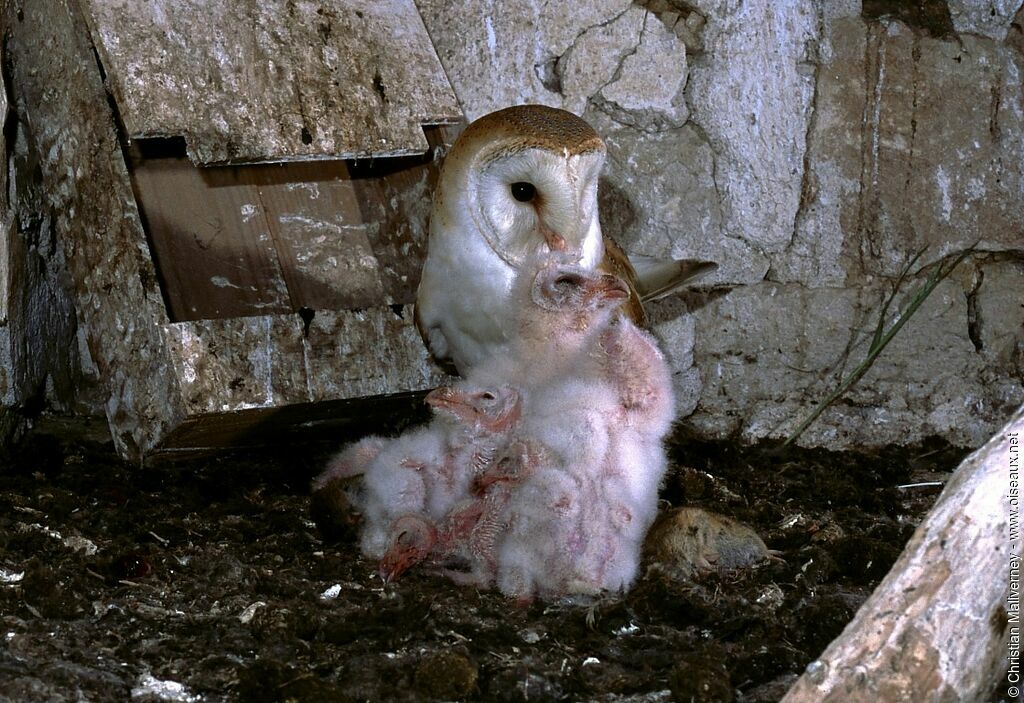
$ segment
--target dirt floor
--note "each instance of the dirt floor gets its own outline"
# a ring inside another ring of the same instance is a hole
[[[845,625],[893,561],[941,489],[907,484],[942,481],[966,452],[940,444],[861,455],[801,450],[773,453],[763,448],[675,439],[664,499],[676,505],[697,505],[751,524],[780,556],[751,569],[706,574],[688,582],[649,572],[625,597],[516,606],[496,592],[477,592],[415,570],[386,587],[349,540],[327,540],[310,516],[309,481],[339,442],[297,445],[282,451],[186,460],[141,468],[120,462],[102,436],[102,426],[49,422],[34,431],[17,456],[4,462],[0,477],[0,701],[404,701],[461,699],[497,701],[777,701],[803,669]]]

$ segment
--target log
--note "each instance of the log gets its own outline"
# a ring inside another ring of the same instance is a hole
[[[1019,495],[1020,441],[1024,428],[1023,406],[997,435],[963,461],[893,567],[846,628],[806,670],[783,699],[783,703],[973,701],[986,701],[1010,663],[1011,693],[1014,676],[1018,676],[1020,568]]]

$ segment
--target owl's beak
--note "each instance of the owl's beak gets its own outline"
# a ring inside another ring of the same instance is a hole
[[[589,284],[586,292],[589,297],[593,299],[605,299],[611,301],[627,300],[630,296],[629,286],[624,280],[619,277],[612,274],[603,274]]]
[[[539,232],[549,247],[551,251],[565,252],[567,248],[567,243],[564,237],[553,230],[541,219],[538,222],[538,228]]]
[[[425,403],[433,408],[449,408],[459,403],[461,400],[457,391],[453,388],[445,386],[435,389],[428,393],[424,399]]]

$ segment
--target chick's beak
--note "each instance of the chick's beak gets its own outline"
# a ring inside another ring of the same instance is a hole
[[[424,398],[424,402],[432,408],[449,407],[457,402],[456,393],[453,388],[445,386],[446,387],[440,387],[429,392]]]
[[[612,274],[604,274],[599,277],[588,285],[587,293],[588,297],[595,298],[599,298],[611,301],[620,301],[630,298],[630,291],[628,286],[624,280],[619,277]]]

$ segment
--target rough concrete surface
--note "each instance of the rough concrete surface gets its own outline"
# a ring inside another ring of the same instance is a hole
[[[711,436],[740,435],[747,439],[784,436],[862,360],[884,298],[913,254],[927,247],[887,315],[889,323],[936,266],[977,241],[979,251],[942,284],[878,359],[874,368],[803,435],[800,442],[837,448],[913,442],[935,433],[960,444],[980,444],[1024,399],[1021,265],[1024,260],[1024,116],[1020,1],[954,0],[909,10],[876,3],[801,0],[793,3],[655,0],[588,3],[586,11],[523,0],[497,4],[481,0],[418,0],[418,7],[465,114],[470,119],[515,102],[539,102],[573,110],[591,122],[609,145],[601,195],[603,227],[633,253],[714,259],[721,265],[701,293],[659,304],[651,316],[674,369],[681,409],[692,426]]]
[[[46,403],[64,409],[72,407],[76,394],[84,401],[87,394],[81,393],[74,312],[64,273],[64,253],[54,240],[53,221],[42,206],[43,192],[31,176],[39,167],[32,149],[32,133],[9,111],[8,86],[0,84],[0,131],[5,135],[4,154],[6,161],[0,168],[0,447],[21,434],[29,411]]]

